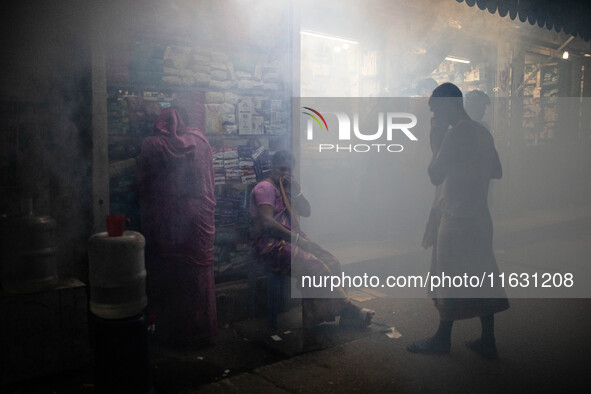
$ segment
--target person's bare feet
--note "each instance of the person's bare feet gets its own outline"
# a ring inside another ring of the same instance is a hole
[[[359,308],[353,305],[351,305],[344,308],[340,315],[339,322],[339,326],[360,327],[367,327],[371,324],[372,320],[375,315],[375,311],[365,308]]]
[[[466,342],[466,346],[470,349],[481,355],[486,358],[490,359],[494,359],[498,358],[498,354],[496,346],[496,342],[494,340],[484,340],[480,338],[474,340]]]

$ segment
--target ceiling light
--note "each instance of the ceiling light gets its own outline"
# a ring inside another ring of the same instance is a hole
[[[457,29],[462,29],[462,25],[456,20],[452,18],[449,18],[449,25]]]
[[[340,37],[328,35],[327,34],[311,32],[307,31],[301,31],[300,34],[314,37],[337,41],[350,44],[359,44],[359,42],[354,40],[345,39]]]
[[[466,64],[470,63],[470,60],[468,59],[452,56],[448,56],[444,59],[446,60],[454,62],[464,63]]]
[[[566,60],[567,59],[569,58],[569,54],[568,51],[564,51],[562,55],[562,58]]]

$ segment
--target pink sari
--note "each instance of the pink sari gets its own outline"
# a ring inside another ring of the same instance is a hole
[[[205,136],[196,129],[185,126],[179,112],[169,108],[162,111],[155,124],[154,134],[143,141],[138,163],[138,191],[140,202],[141,230],[146,239],[146,258],[148,302],[149,313],[156,315],[156,336],[164,341],[190,344],[214,336],[217,328],[215,301],[215,291],[213,271],[213,257],[215,230],[214,223],[215,198],[214,194],[212,150]]]
[[[257,229],[255,233],[254,245],[259,258],[258,262],[265,265],[266,269],[277,273],[290,275],[296,279],[302,294],[303,316],[304,327],[308,327],[316,325],[326,321],[333,321],[350,302],[343,288],[335,288],[332,293],[329,288],[324,287],[310,288],[302,288],[300,279],[302,275],[317,276],[340,275],[342,271],[341,265],[337,258],[317,244],[310,241],[311,246],[306,250],[298,246],[294,246],[291,241],[278,238],[268,233]],[[292,227],[292,219],[291,214],[281,193],[271,182],[263,181],[256,185],[251,194],[250,213],[255,220],[255,227],[257,227],[257,205],[265,204],[274,205],[274,219],[291,231]],[[305,234],[300,231],[300,236],[309,240]]]

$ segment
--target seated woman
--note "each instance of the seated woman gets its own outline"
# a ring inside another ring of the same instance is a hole
[[[282,274],[290,274],[296,279],[302,294],[302,315],[304,328],[309,328],[326,321],[334,321],[336,316],[340,316],[339,324],[364,327],[370,325],[375,312],[371,310],[354,306],[343,288],[336,288],[332,291],[328,288],[301,287],[301,277],[305,275],[310,276],[340,276],[342,271],[341,266],[336,257],[313,242],[300,229],[297,215],[310,216],[311,208],[299,185],[292,177],[291,170],[293,159],[288,151],[278,151],[272,158],[271,177],[260,182],[253,188],[250,198],[250,213],[254,220],[254,239],[256,252],[268,270]]]

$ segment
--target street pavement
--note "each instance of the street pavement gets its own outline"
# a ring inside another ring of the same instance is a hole
[[[341,336],[343,341],[335,340],[328,346],[308,349],[279,361],[234,374],[228,369],[229,375],[216,382],[193,389],[184,389],[181,393],[247,393],[254,392],[285,393],[377,393],[388,392],[411,393],[524,393],[590,392],[591,388],[588,377],[591,366],[591,298],[510,298],[511,308],[496,315],[495,324],[499,359],[488,360],[464,346],[466,341],[480,336],[480,323],[478,319],[459,320],[453,325],[451,354],[439,355],[422,355],[408,352],[405,347],[414,341],[431,335],[437,328],[438,316],[430,298],[400,298],[380,297],[375,290],[367,291],[365,299],[360,291],[355,294],[358,305],[376,310],[376,317],[371,328],[344,335],[333,326],[333,338]],[[561,210],[538,212],[497,223],[495,249],[500,270],[508,272],[565,272],[564,267],[577,269],[576,281],[591,283],[591,275],[583,269],[591,263],[591,216],[587,208],[565,207]],[[422,258],[412,253],[399,259]],[[327,333],[320,333],[321,340],[327,340]],[[242,328],[239,333],[245,335],[249,330]],[[260,319],[259,328],[265,323]]]
[[[496,360],[484,359],[464,346],[464,342],[479,335],[480,327],[477,319],[456,322],[452,337],[452,350],[448,355],[421,355],[410,353],[404,348],[413,341],[431,335],[437,326],[437,316],[430,301],[426,299],[399,300],[375,299],[364,304],[375,309],[378,315],[377,322],[384,330],[376,330],[367,336],[319,351],[309,352],[274,363],[195,389],[186,389],[181,393],[264,392],[316,393],[322,392],[347,393],[393,392],[408,393],[514,393],[533,392],[548,393],[589,391],[588,375],[591,364],[589,332],[591,325],[589,300],[531,299],[513,299],[511,309],[498,315],[496,321],[496,333],[500,357]],[[401,335],[398,339],[387,336],[393,326]]]
[[[150,344],[153,392],[165,394],[218,393],[516,393],[530,392],[551,393],[582,393],[591,390],[588,375],[591,368],[591,298],[534,298],[510,297],[511,308],[496,315],[495,324],[499,359],[488,360],[466,348],[464,342],[480,335],[479,319],[458,320],[453,327],[451,353],[443,355],[424,355],[407,352],[406,345],[433,334],[438,323],[438,314],[429,298],[393,298],[373,289],[359,289],[351,295],[356,304],[376,310],[374,322],[368,329],[344,329],[335,324],[322,325],[313,335],[306,335],[301,328],[301,311],[297,304],[279,317],[279,329],[272,332],[266,331],[264,316],[222,326],[213,346],[199,349],[176,349]],[[591,283],[591,276],[584,271],[591,261],[591,207],[565,207],[561,210],[541,211],[495,223],[495,251],[500,270],[516,272],[530,270],[565,273],[564,267],[577,269],[576,283]],[[94,393],[92,371],[85,370],[17,387],[6,388],[8,393]],[[429,259],[430,251],[419,251],[371,262],[373,266],[395,264],[410,265]]]

